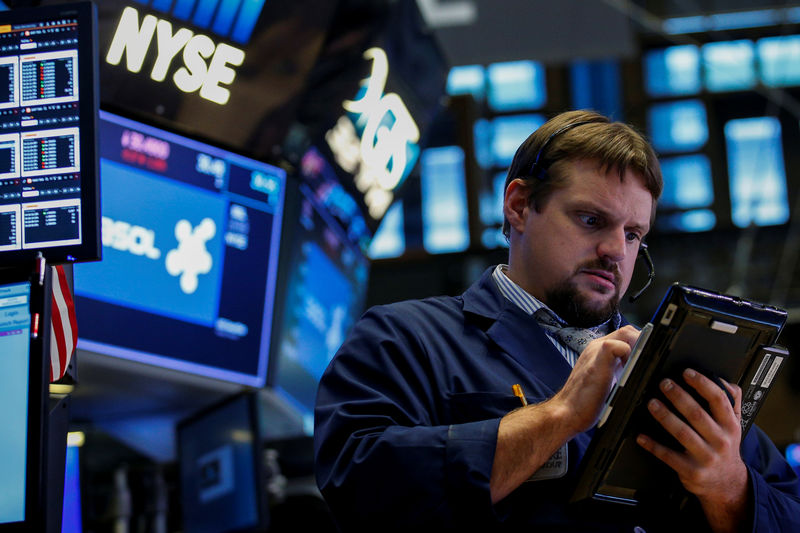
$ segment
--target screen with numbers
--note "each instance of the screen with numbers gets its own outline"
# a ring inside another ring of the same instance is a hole
[[[98,196],[95,131],[97,110],[94,41],[95,17],[91,3],[6,11],[0,14],[0,253],[6,261],[23,261],[40,251],[52,262],[93,260],[99,258]]]

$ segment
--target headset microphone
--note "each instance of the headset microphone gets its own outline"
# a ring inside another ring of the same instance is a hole
[[[648,279],[644,286],[634,294],[629,297],[629,302],[633,302],[639,298],[644,292],[647,289],[652,285],[655,277],[655,273],[654,264],[648,250],[648,245],[645,243],[641,243],[639,249],[638,255],[643,258],[648,270]]]

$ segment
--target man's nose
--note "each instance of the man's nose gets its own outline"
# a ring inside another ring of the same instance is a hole
[[[627,244],[626,233],[623,227],[605,232],[601,240],[598,244],[597,252],[600,257],[615,263],[623,261],[627,250]]]

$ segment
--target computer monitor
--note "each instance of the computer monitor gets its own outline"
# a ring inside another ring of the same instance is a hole
[[[282,397],[290,403],[303,418],[306,432],[310,435],[313,428],[313,409],[319,379],[352,326],[363,311],[366,295],[370,263],[364,252],[369,234],[353,200],[336,181],[332,169],[317,151],[312,149],[307,152],[301,164],[302,180],[296,202],[291,212],[287,211],[286,232],[283,239],[286,244],[281,272],[286,281],[278,298],[281,314],[276,317],[275,336],[269,382]]]
[[[100,112],[100,166],[103,183],[103,261],[78,265],[74,271],[80,349],[252,386],[263,385],[267,368],[286,174],[280,168],[109,113]]]
[[[0,256],[4,265],[28,263],[40,250],[51,263],[95,260],[100,257],[98,178],[96,156],[97,79],[96,74],[96,15],[92,3],[86,2],[0,12]]]
[[[180,486],[183,520],[183,530],[187,533],[204,533],[265,531],[268,524],[268,510],[263,465],[263,445],[259,423],[257,394],[243,393],[199,413],[179,423],[177,428]]]
[[[3,437],[0,441],[0,524],[0,532],[33,531],[44,531],[45,511],[43,493],[45,470],[44,447],[46,411],[45,397],[46,393],[45,351],[48,347],[49,331],[42,322],[49,311],[49,273],[45,272],[44,284],[40,285],[36,275],[25,269],[3,269],[0,273],[0,351],[2,358],[0,369],[0,425],[3,429]]]

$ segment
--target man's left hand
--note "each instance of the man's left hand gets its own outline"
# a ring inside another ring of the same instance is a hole
[[[676,451],[656,442],[652,438],[642,435],[636,439],[640,445],[676,471],[684,487],[699,499],[710,526],[715,532],[736,531],[738,527],[746,527],[748,492],[749,488],[748,471],[740,456],[741,428],[741,389],[733,384],[724,383],[734,400],[734,406],[720,386],[696,371],[688,369],[682,374],[686,383],[697,391],[709,404],[709,410],[704,409],[688,392],[672,380],[666,379],[660,383],[661,391],[686,421],[681,419],[659,400],[651,399],[647,407],[656,420],[684,447],[684,451]]]

